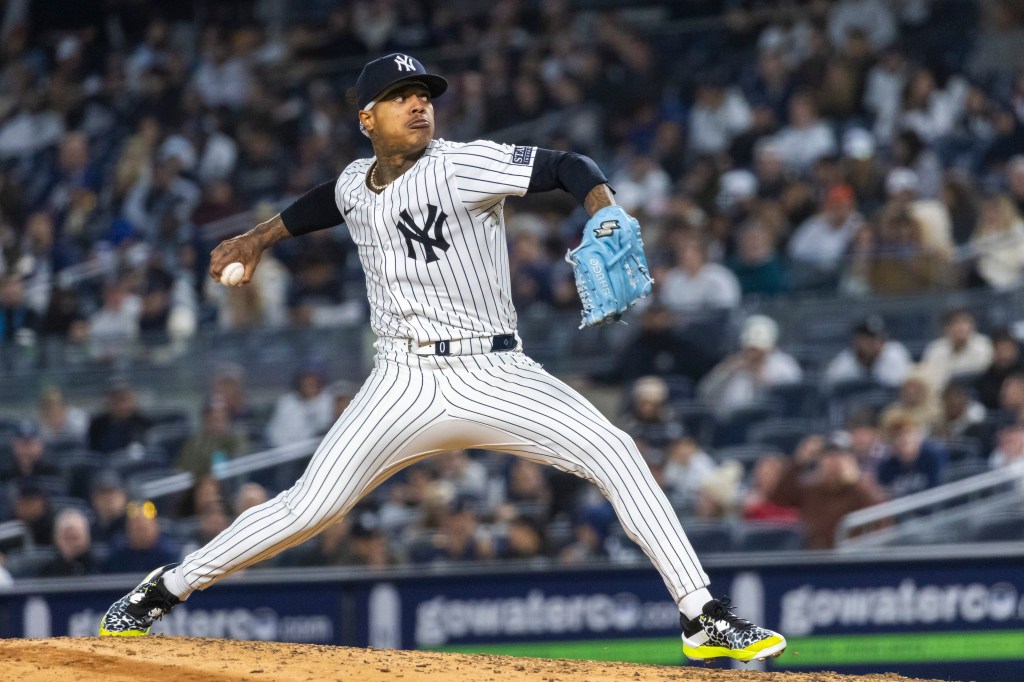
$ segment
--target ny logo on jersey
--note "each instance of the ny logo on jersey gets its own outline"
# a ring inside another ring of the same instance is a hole
[[[424,246],[425,260],[428,264],[440,259],[434,252],[435,247],[447,252],[450,246],[441,232],[447,218],[446,214],[433,204],[427,204],[428,211],[425,224],[421,227],[417,225],[407,209],[403,209],[399,214],[402,220],[398,224],[398,229],[405,238],[407,246],[407,256],[416,261],[416,252],[413,246],[414,240]],[[433,228],[433,237],[429,234]]]
[[[620,228],[619,222],[616,220],[607,220],[602,222],[598,228],[595,228],[595,236],[599,238],[612,236],[614,234],[614,230]]]
[[[411,57],[403,54],[398,54],[395,58],[396,65],[399,71],[415,71],[415,65],[414,65]]]

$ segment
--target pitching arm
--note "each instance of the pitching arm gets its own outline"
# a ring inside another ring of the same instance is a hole
[[[592,159],[576,153],[537,148],[531,177],[527,193],[548,191],[558,189],[569,192],[583,205],[588,214],[592,215],[604,207],[614,205],[613,192],[607,183],[607,178]]]

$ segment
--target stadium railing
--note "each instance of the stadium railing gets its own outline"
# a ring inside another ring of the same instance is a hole
[[[854,512],[843,517],[836,530],[836,545],[839,550],[857,551],[865,547],[905,543],[919,543],[932,535],[934,531],[943,531],[943,542],[957,541],[957,537],[950,537],[959,527],[963,533],[967,524],[990,513],[1019,507],[1024,500],[1024,462],[1017,462],[1011,465],[942,485]]]

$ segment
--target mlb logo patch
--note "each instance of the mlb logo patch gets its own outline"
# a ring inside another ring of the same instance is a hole
[[[529,165],[532,157],[532,147],[526,147],[516,146],[513,151],[512,162],[515,165]]]

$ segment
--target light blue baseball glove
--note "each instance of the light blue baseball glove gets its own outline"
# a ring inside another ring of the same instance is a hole
[[[653,282],[649,274],[638,221],[630,216],[620,206],[610,206],[598,210],[586,224],[581,245],[567,252],[566,259],[573,266],[576,285],[582,302],[582,328],[619,320],[623,312],[637,301],[650,294]]]

